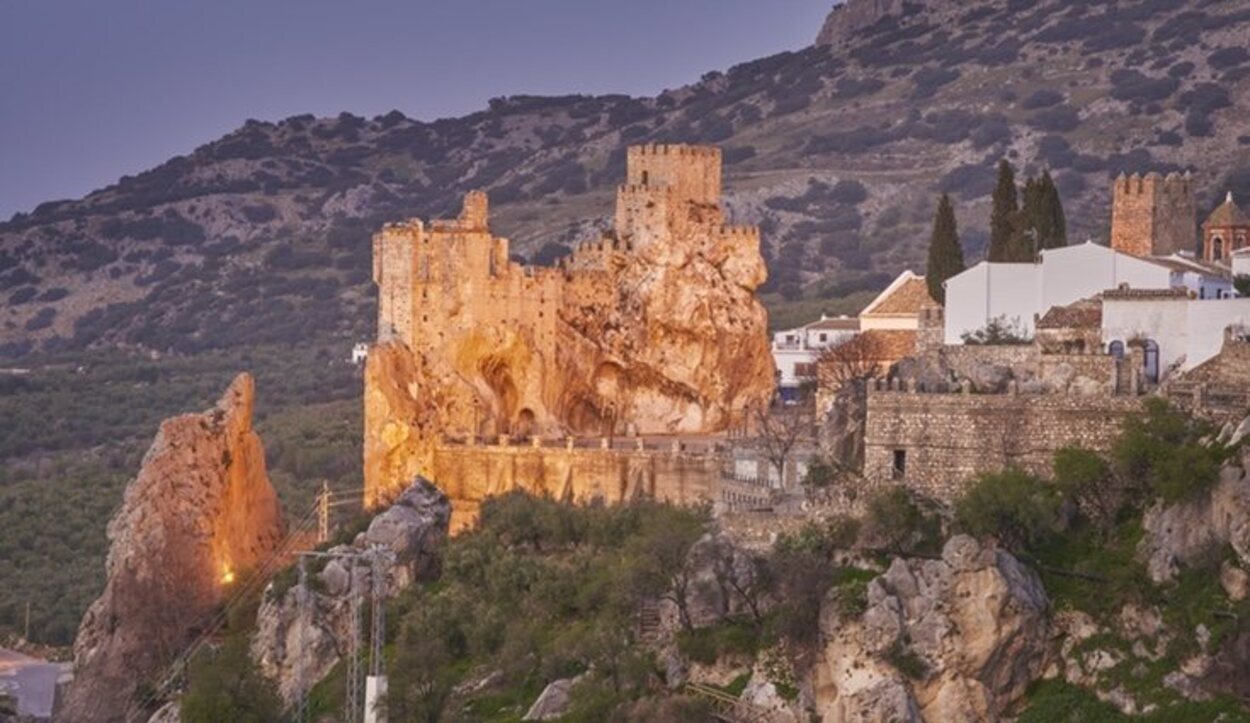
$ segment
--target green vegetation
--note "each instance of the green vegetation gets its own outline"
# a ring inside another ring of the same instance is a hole
[[[1005,158],[998,163],[997,180],[992,196],[992,207],[990,225],[990,240],[987,259],[992,262],[1032,261],[1031,255],[1027,258],[1022,258],[1013,244],[1016,217],[1019,211],[1014,169]]]
[[[1021,345],[1031,343],[1031,338],[1024,330],[1017,317],[1009,321],[1003,316],[998,316],[989,320],[985,327],[961,334],[961,339],[965,345]]]
[[[215,352],[189,357],[152,358],[115,351],[64,354],[29,360],[30,373],[0,375],[0,460],[0,529],[0,581],[0,627],[19,632],[24,629],[26,605],[30,603],[30,639],[59,646],[71,643],[82,614],[104,584],[105,525],[121,503],[122,491],[136,473],[162,419],[182,413],[203,411],[215,402],[238,371],[250,371],[257,377],[256,425],[264,443],[271,479],[286,510],[307,510],[323,479],[343,491],[360,487],[360,383],[355,367],[343,362],[348,348],[269,346],[245,351]]]
[[[1123,433],[1112,451],[1117,470],[1129,492],[1137,498],[1156,496],[1170,502],[1182,501],[1208,489],[1218,480],[1220,466],[1236,451],[1214,441],[1203,445],[1202,440],[1212,434],[1210,426],[1169,405],[1164,399],[1153,398],[1146,400],[1146,414],[1126,420]]]
[[[1122,714],[1111,704],[1100,701],[1092,691],[1059,680],[1039,681],[1029,692],[1025,708],[1016,723],[1053,723],[1059,721],[1066,723],[1245,723],[1250,721],[1250,714],[1234,700],[1221,699],[1209,702],[1193,702],[1165,706],[1148,714],[1133,716]]]
[[[1052,488],[1031,475],[1015,469],[1008,469],[1001,472],[981,474],[964,492],[956,507],[955,517],[958,527],[974,536],[994,538],[1005,548],[1018,553],[1034,547],[1053,532],[1059,502]]]
[[[641,632],[636,624],[642,601],[666,596],[681,609],[684,594],[693,592],[685,563],[687,552],[709,523],[706,511],[643,503],[612,507],[572,507],[515,493],[485,503],[477,529],[453,539],[445,549],[443,578],[436,584],[410,592],[402,601],[389,704],[393,720],[438,720],[451,710],[468,710],[474,720],[518,720],[548,682],[592,671],[573,691],[573,710],[565,720],[628,720],[640,705],[659,705],[655,691],[664,687],[656,661],[637,644]],[[754,632],[748,627],[732,626],[683,635],[683,645],[703,656],[714,650],[751,650]],[[458,692],[457,685],[486,680],[473,694]],[[698,705],[668,702],[682,709],[699,710]]]
[[[954,210],[948,194],[943,193],[940,197],[930,238],[925,278],[930,296],[940,303],[945,303],[945,281],[965,270],[965,260],[958,233]]]

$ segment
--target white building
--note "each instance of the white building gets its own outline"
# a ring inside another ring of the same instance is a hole
[[[1225,328],[1232,326],[1250,326],[1250,298],[1200,300],[1176,293],[1128,290],[1104,293],[1102,311],[1102,341],[1109,352],[1116,355],[1124,354],[1130,346],[1139,345],[1145,351],[1144,369],[1146,380],[1153,382],[1166,378],[1171,371],[1187,371],[1216,355],[1223,346]]]
[[[351,363],[357,365],[364,363],[367,358],[369,346],[364,342],[357,342],[352,349],[350,360]]]
[[[1042,250],[1039,261],[1032,263],[979,263],[948,280],[945,285],[946,294],[944,340],[948,344],[961,344],[963,335],[986,327],[993,320],[998,319],[1028,335],[1032,335],[1035,319],[1055,306],[1062,306],[1107,290],[1120,288],[1165,290],[1178,287],[1184,288],[1200,299],[1228,298],[1234,295],[1231,280],[1218,269],[1178,255],[1159,257],[1136,257],[1090,242],[1078,245]]]
[[[859,320],[850,316],[828,317],[823,314],[819,320],[797,328],[774,333],[772,350],[778,374],[778,385],[784,397],[788,396],[804,382],[815,378],[815,362],[822,350],[852,337],[859,332]]]

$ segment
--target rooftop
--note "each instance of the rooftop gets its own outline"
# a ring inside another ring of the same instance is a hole
[[[1235,202],[1230,190],[1227,195],[1224,203],[1217,207],[1203,224],[1203,227],[1227,227],[1250,226],[1250,219]]]
[[[1101,329],[1102,317],[1102,304],[1099,298],[1081,299],[1065,306],[1056,306],[1047,311],[1038,321],[1036,325],[1036,329]]]
[[[893,282],[860,312],[860,316],[918,315],[922,308],[936,303],[929,294],[924,278],[908,270],[899,275]]]

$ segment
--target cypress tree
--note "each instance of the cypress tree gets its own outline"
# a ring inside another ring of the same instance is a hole
[[[945,303],[943,282],[966,269],[952,204],[947,194],[942,194],[939,200],[930,241],[925,279],[930,294],[938,303]]]
[[[1046,226],[1046,235],[1040,236],[1044,241],[1043,248],[1056,248],[1068,245],[1066,230],[1066,217],[1058,190],[1047,169],[1043,174],[1041,181],[1043,192],[1043,214]]]
[[[1018,225],[1018,217],[1019,209],[1013,167],[1003,158],[998,167],[998,178],[992,198],[992,210],[990,222],[990,240],[987,260],[993,262],[1011,261],[1012,239]]]

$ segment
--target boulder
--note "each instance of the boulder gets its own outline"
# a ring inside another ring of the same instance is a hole
[[[268,480],[261,441],[251,427],[255,385],[250,375],[242,374],[235,379],[217,405],[204,413],[184,415],[163,421],[134,481],[127,487],[121,507],[108,525],[109,550],[104,591],[83,617],[74,647],[75,677],[56,719],[74,723],[126,720],[139,685],[156,677],[205,627],[239,582],[235,575],[261,566],[281,541],[282,527],[276,495]]]
[[[570,707],[572,690],[580,682],[582,675],[575,678],[559,679],[548,684],[526,713],[522,720],[529,721],[550,720],[559,718],[567,713]]]
[[[1136,553],[1145,561],[1150,578],[1157,583],[1169,581],[1176,575],[1181,564],[1201,561],[1214,548],[1231,546],[1243,565],[1250,565],[1250,479],[1243,467],[1247,461],[1243,458],[1241,466],[1227,464],[1221,472],[1218,482],[1209,490],[1203,491],[1190,501],[1168,505],[1159,501],[1143,515],[1144,534]]]
[[[981,393],[1001,393],[1006,391],[1009,383],[1013,378],[1013,373],[1009,366],[982,361],[976,361],[967,365],[964,373],[967,379],[972,385],[974,391]]]
[[[884,573],[869,583],[867,610],[857,619],[845,619],[830,605],[822,613],[822,629],[826,642],[823,661],[816,667],[816,706],[825,722],[897,720],[906,721],[997,720],[1042,672],[1049,637],[1048,600],[1037,576],[1006,552],[962,535],[949,539],[940,560],[895,559]]]
[[[372,590],[371,570],[368,559],[341,557],[328,561],[316,576],[321,585],[309,585],[306,591],[299,583],[280,591],[272,585],[266,590],[257,614],[257,626],[251,642],[251,653],[263,674],[275,682],[284,701],[293,702],[298,692],[299,660],[303,660],[305,681],[310,685],[327,675],[347,649],[351,625],[349,599],[353,584]],[[452,509],[448,498],[426,479],[417,478],[396,500],[393,505],[376,516],[367,529],[352,544],[335,547],[329,551],[341,555],[357,554],[379,545],[391,553],[384,567],[383,592],[389,597],[437,572],[437,555],[448,533]]]

